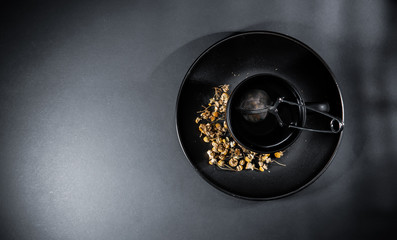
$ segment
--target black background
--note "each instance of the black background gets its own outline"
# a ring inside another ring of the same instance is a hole
[[[17,2],[1,4],[0,59],[0,239],[331,239],[338,238],[345,239],[396,238],[397,206],[396,150],[397,140],[397,66],[397,5],[392,1],[182,1],[117,1]],[[233,198],[213,188],[196,174],[180,148],[175,129],[175,107],[178,90],[186,71],[200,53],[215,42],[234,33],[249,30],[266,30],[284,33],[296,38],[313,48],[328,64],[335,74],[344,99],[346,127],[340,149],[329,168],[316,182],[297,194],[279,200],[256,202]]]

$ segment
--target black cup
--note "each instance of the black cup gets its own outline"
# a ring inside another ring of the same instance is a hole
[[[302,130],[285,126],[281,126],[275,115],[264,112],[252,114],[245,110],[254,110],[274,105],[277,99],[281,98],[298,104],[301,106],[293,106],[286,104],[280,104],[276,110],[283,122],[289,125],[300,126],[304,126],[306,118],[306,110],[303,106],[304,102],[298,91],[291,83],[284,79],[274,75],[266,74],[260,74],[247,78],[237,85],[231,94],[228,103],[226,117],[227,124],[232,136],[240,145],[249,150],[262,153],[270,153],[284,150],[290,146],[299,136]]]

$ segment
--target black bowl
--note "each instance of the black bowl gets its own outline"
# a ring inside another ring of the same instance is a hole
[[[207,104],[209,98],[213,96],[213,87],[228,83],[232,92],[239,83],[252,76],[261,75],[269,75],[286,82],[295,87],[301,98],[308,102],[325,102],[329,104],[329,114],[337,117],[343,121],[343,102],[339,88],[330,69],[320,56],[305,44],[289,36],[272,32],[246,32],[233,35],[214,44],[198,57],[186,74],[179,91],[176,108],[176,124],[179,140],[185,154],[192,165],[202,177],[215,187],[231,195],[247,199],[258,200],[265,200],[279,198],[297,192],[316,180],[326,169],[331,162],[341,141],[342,133],[330,134],[303,131],[286,150],[280,161],[287,166],[270,165],[269,172],[246,171],[236,172],[224,171],[208,164],[208,158],[206,151],[210,148],[209,144],[202,141],[195,119],[202,105]],[[308,126],[319,121],[311,115],[307,113],[305,121]]]

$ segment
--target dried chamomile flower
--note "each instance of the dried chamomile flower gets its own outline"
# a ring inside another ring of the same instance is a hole
[[[229,85],[222,85],[220,86],[223,91],[224,92],[228,92],[229,90]]]
[[[215,157],[215,153],[211,150],[208,150],[207,153],[209,157],[210,158],[214,158]]]
[[[207,119],[211,116],[211,112],[209,110],[205,109],[204,112],[203,111],[200,115],[203,119]]]
[[[268,169],[268,166],[266,164],[262,164],[258,169],[259,169],[259,171],[263,172]]]
[[[271,155],[269,154],[263,154],[259,156],[259,161],[266,161],[266,159]]]
[[[232,159],[229,160],[229,165],[232,167],[236,167],[238,164],[238,160],[232,158]]]
[[[277,158],[281,158],[283,156],[283,152],[281,151],[274,153],[274,156]]]
[[[221,167],[225,165],[223,164],[225,164],[223,160],[219,160],[217,163],[218,166]]]
[[[220,96],[222,90],[219,88],[215,87],[214,90],[215,90],[215,94],[214,95],[215,99],[218,99]]]
[[[261,167],[265,170],[268,170],[268,166],[265,164]]]
[[[223,113],[226,112],[226,106],[223,106],[223,105],[219,107],[219,112]]]
[[[245,170],[246,169],[254,170],[254,164],[253,164],[249,162],[246,164]]]
[[[234,153],[237,155],[241,155],[241,150],[237,148],[238,149],[235,149]]]
[[[247,162],[251,162],[251,158],[250,160],[247,156],[243,159]]]
[[[249,163],[253,160],[253,156],[249,155],[245,157],[244,160]]]
[[[212,165],[217,164],[217,160],[215,159],[210,159],[209,164]]]
[[[223,145],[218,145],[217,151],[221,153],[225,151],[225,147],[224,149]]]
[[[222,94],[220,98],[221,101],[225,103],[228,101],[229,97],[229,95],[225,92],[223,93]]]

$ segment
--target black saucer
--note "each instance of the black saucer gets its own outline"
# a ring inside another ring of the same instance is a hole
[[[207,104],[209,99],[213,94],[213,87],[225,84],[230,84],[230,91],[233,91],[234,87],[246,78],[258,74],[269,74],[277,76],[290,82],[296,87],[305,102],[327,102],[330,106],[330,114],[339,117],[343,122],[343,102],[339,88],[330,69],[322,59],[309,47],[295,39],[282,34],[271,32],[247,32],[234,35],[218,42],[206,50],[193,64],[187,73],[180,88],[176,109],[176,120],[178,136],[185,154],[199,174],[212,185],[227,193],[238,197],[255,200],[265,200],[279,198],[297,192],[316,180],[326,169],[330,163],[338,147],[342,136],[342,132],[335,134],[309,132],[303,131],[292,145],[288,148],[280,161],[288,166],[271,165],[268,172],[260,172],[247,170],[240,172],[234,172],[224,171],[208,164],[208,157],[206,152],[209,148],[209,144],[203,142],[199,137],[198,127],[194,121],[201,106]],[[309,125],[317,121],[308,115],[305,124]]]

